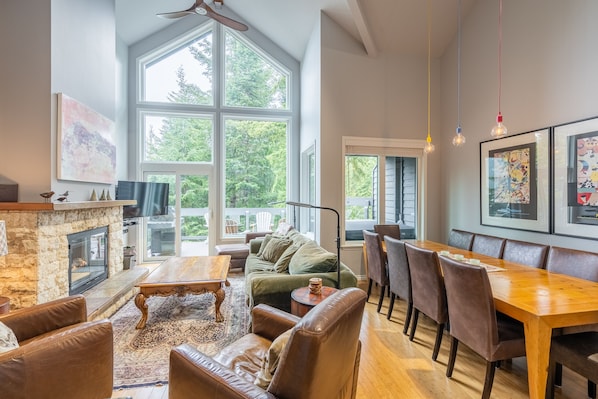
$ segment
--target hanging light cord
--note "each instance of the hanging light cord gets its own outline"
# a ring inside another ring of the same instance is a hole
[[[430,6],[430,0],[428,0],[427,4],[428,8],[427,12],[428,48],[428,67],[427,71],[428,91],[428,100],[427,104],[428,108],[427,115],[427,120],[428,130],[427,141],[431,143],[431,138],[430,134],[431,128],[431,124],[430,120],[431,120],[430,114],[431,102],[431,69],[430,64],[431,52],[430,47],[431,49],[431,29]]]
[[[501,102],[502,80],[502,23],[502,0],[499,0],[499,16],[498,20],[499,30],[498,55],[498,80],[499,84],[498,95],[498,114],[501,115]]]
[[[458,5],[458,51],[457,55],[458,59],[457,70],[458,70],[457,83],[457,127],[460,128],[461,126],[461,0],[459,0]]]

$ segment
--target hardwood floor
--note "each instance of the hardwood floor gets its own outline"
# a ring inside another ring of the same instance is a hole
[[[396,301],[391,319],[386,320],[389,298],[385,299],[382,313],[376,313],[378,294],[373,292],[366,307],[361,331],[362,351],[357,395],[357,399],[382,398],[395,398],[424,399],[445,397],[450,398],[480,398],[485,371],[485,362],[464,345],[460,346],[452,378],[445,377],[450,339],[449,335],[446,331],[437,363],[431,359],[435,333],[435,324],[421,314],[414,342],[409,341],[408,337],[402,333],[406,307],[403,301]],[[526,365],[525,358],[519,358],[504,364],[496,371],[491,398],[507,398],[511,399],[528,398]],[[586,380],[564,368],[562,388],[557,388],[555,397],[562,399],[586,398]],[[142,388],[114,391],[112,398],[116,398],[130,396],[135,399],[168,399],[168,386],[155,386]]]

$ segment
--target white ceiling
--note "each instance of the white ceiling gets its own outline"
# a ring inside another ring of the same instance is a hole
[[[410,54],[423,55],[427,54],[427,1],[421,0],[224,0],[225,4],[218,12],[246,23],[252,29],[257,29],[297,59],[301,61],[309,37],[318,19],[319,11],[323,11],[366,47],[369,54]],[[117,34],[128,44],[132,44],[149,35],[165,27],[174,21],[156,17],[156,13],[184,10],[193,5],[194,0],[116,0],[116,24]],[[431,5],[431,50],[433,58],[440,56],[457,32],[458,20],[458,0],[429,0]],[[462,18],[467,14],[477,0],[462,0]],[[198,18],[195,14],[184,18]],[[210,4],[212,0],[205,0]]]

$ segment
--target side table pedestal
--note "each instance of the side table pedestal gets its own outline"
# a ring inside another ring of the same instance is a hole
[[[291,313],[297,316],[302,317],[315,306],[334,293],[338,291],[336,288],[326,286],[322,286],[320,295],[311,294],[308,286],[295,289],[291,293]]]

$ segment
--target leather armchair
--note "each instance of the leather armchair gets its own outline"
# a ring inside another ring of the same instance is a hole
[[[86,300],[81,294],[22,309],[0,316],[0,321],[13,330],[19,343],[19,348],[0,354],[0,396],[4,399],[80,398],[93,399],[108,398],[112,396],[113,382],[113,339],[112,324],[107,320],[87,321]]]
[[[182,345],[173,349],[170,356],[169,399],[186,399],[199,396],[213,398],[276,398],[299,399],[334,398],[355,398],[361,347],[359,337],[366,296],[365,292],[357,288],[346,288],[327,298],[307,313],[302,319],[262,303],[252,308],[252,331],[211,357],[205,355],[188,345]],[[262,365],[262,361],[273,340],[291,327],[292,331],[288,341],[280,355],[278,366],[267,389],[263,389],[253,383]]]

